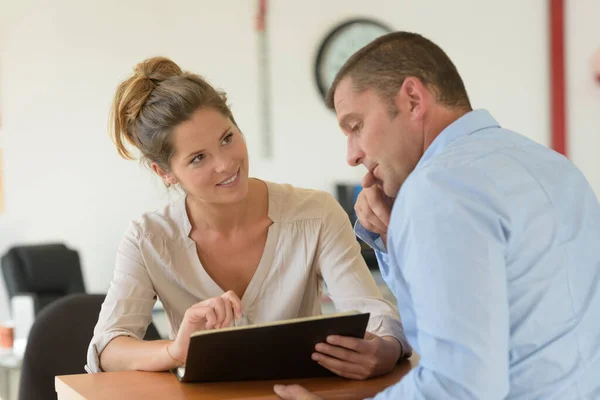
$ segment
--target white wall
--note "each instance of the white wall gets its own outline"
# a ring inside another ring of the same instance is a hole
[[[596,0],[578,0],[576,1],[566,1],[566,63],[567,89],[566,93],[568,108],[567,118],[568,122],[567,128],[569,132],[569,156],[583,171],[588,179],[594,187],[597,195],[600,195],[600,163],[597,155],[600,148],[600,83],[596,81],[591,65],[592,56],[600,50],[600,24],[597,19],[600,14],[600,2]]]
[[[159,54],[170,56],[184,68],[203,74],[216,85],[227,90],[237,119],[248,138],[253,175],[272,180],[332,191],[334,180],[359,180],[363,172],[345,166],[345,143],[332,114],[323,107],[313,80],[313,63],[319,41],[336,23],[353,16],[372,16],[398,29],[418,31],[440,44],[456,63],[463,76],[475,107],[487,107],[503,124],[545,144],[549,143],[546,1],[478,1],[472,0],[401,2],[394,0],[337,0],[271,1],[269,22],[271,31],[273,115],[272,125],[275,133],[275,157],[271,161],[260,160],[258,144],[259,115],[257,83],[256,38],[254,32],[255,2],[247,0],[173,0],[169,3],[154,1],[0,0],[0,110],[2,117],[0,144],[5,148],[5,212],[0,215],[0,253],[13,243],[60,240],[80,251],[87,288],[93,292],[105,291],[110,281],[116,247],[129,220],[166,202],[169,196],[157,181],[136,163],[119,160],[107,134],[107,114],[114,88],[137,61]],[[578,129],[591,136],[591,128],[584,120]],[[6,311],[4,298],[0,302],[0,320]],[[586,155],[584,143],[578,157],[584,160]],[[600,184],[600,176],[595,176],[597,188]],[[591,169],[591,161],[581,161]]]

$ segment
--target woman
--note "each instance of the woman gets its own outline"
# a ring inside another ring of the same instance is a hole
[[[130,225],[119,246],[113,280],[102,308],[88,352],[87,372],[126,370],[162,371],[185,364],[190,335],[195,331],[230,326],[234,320],[247,317],[253,324],[320,314],[320,283],[323,278],[338,311],[356,309],[371,313],[366,339],[341,338],[317,345],[312,358],[338,375],[360,379],[389,372],[400,357],[410,354],[396,311],[381,295],[363,260],[347,216],[332,196],[324,192],[296,188],[248,178],[248,156],[245,141],[226,102],[225,94],[216,90],[198,75],[184,72],[169,59],[157,57],[136,65],[133,76],[121,83],[117,90],[112,111],[112,135],[120,156],[133,159],[126,145],[133,145],[152,169],[167,185],[180,187],[185,195],[160,211],[147,213]],[[141,341],[152,318],[152,309],[157,297],[162,301],[171,326],[171,340]]]

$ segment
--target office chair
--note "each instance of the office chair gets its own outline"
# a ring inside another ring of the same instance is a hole
[[[24,355],[21,373],[19,395],[19,400],[56,399],[57,395],[55,391],[55,376],[62,375],[85,373],[84,367],[87,357],[87,352],[105,295],[101,294],[73,294],[64,297],[50,304],[39,313],[30,331]],[[146,330],[145,340],[157,340],[161,338],[155,326],[152,322]]]
[[[74,293],[84,293],[85,290],[78,253],[62,244],[44,244],[40,245],[18,246],[10,248],[2,258],[1,265],[6,288],[10,299],[17,295],[28,295],[32,297],[36,314],[50,303],[66,295]]]

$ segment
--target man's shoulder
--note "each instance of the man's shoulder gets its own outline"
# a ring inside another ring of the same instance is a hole
[[[505,154],[534,151],[548,152],[550,150],[523,135],[513,131],[498,127],[491,127],[460,138],[451,143],[450,145],[423,165],[430,169],[444,169],[463,166],[468,164],[471,165],[485,166],[496,161],[496,156],[500,154]]]
[[[474,184],[479,185],[481,180],[494,181],[501,184],[508,181],[521,180],[526,173],[531,170],[528,164],[544,165],[548,168],[566,168],[571,170],[574,166],[565,157],[519,133],[499,127],[492,127],[458,139],[434,157],[416,168],[406,181],[407,187],[435,190],[440,185],[447,188],[448,180],[467,188]],[[407,193],[414,190],[406,190]]]
[[[442,208],[446,208],[466,199],[478,198],[481,202],[490,201],[497,202],[498,188],[497,183],[491,173],[496,167],[496,162],[482,154],[479,158],[471,155],[465,155],[444,157],[422,166],[411,173],[402,186],[396,199],[396,203],[402,208],[402,212],[407,218],[415,213],[422,212],[434,213]]]

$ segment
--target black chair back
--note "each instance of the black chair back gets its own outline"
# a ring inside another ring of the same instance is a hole
[[[105,295],[79,294],[72,294],[64,297],[50,304],[39,313],[30,331],[22,365],[19,395],[20,400],[56,399],[55,384],[55,376],[73,374],[86,373],[84,367],[86,363],[87,352]],[[151,323],[148,327],[145,340],[158,340],[160,336],[155,326]]]
[[[63,244],[55,244],[48,244],[24,246],[17,246],[10,248],[2,258],[1,263],[2,271],[9,298],[25,294],[33,297],[36,315],[42,309],[52,302],[66,295],[74,293],[86,293],[78,253],[68,248]]]

